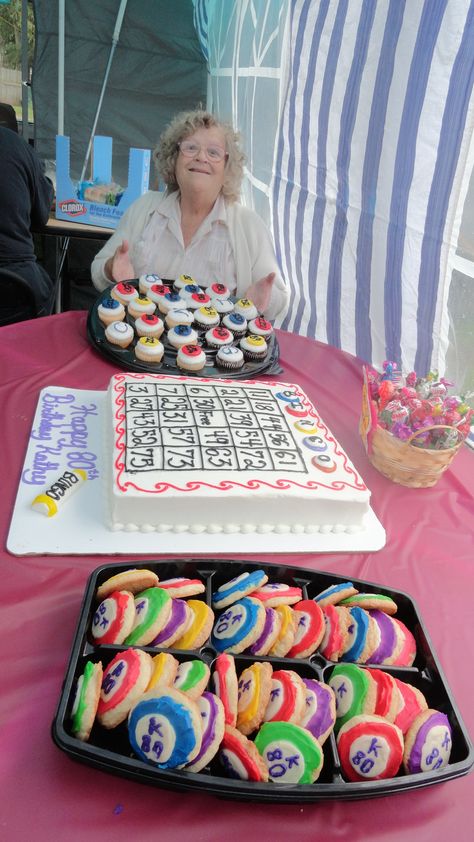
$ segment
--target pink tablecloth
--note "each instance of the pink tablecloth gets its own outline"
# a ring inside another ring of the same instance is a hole
[[[86,580],[91,571],[106,560],[103,556],[71,557],[14,557],[4,549],[25,449],[40,388],[49,385],[105,390],[115,368],[88,345],[85,313],[71,312],[0,329],[0,400],[3,434],[0,582],[1,605],[0,622],[1,681],[0,702],[0,839],[9,840],[141,840],[161,839],[222,840],[268,838],[379,840],[436,841],[449,837],[464,841],[472,838],[471,806],[474,780],[473,774],[437,786],[370,801],[285,805],[245,804],[218,800],[212,796],[165,791],[118,778],[75,763],[55,747],[50,737],[50,726],[59,696]],[[387,530],[387,547],[376,553],[284,556],[284,562],[373,581],[409,593],[417,604],[469,734],[474,734],[474,637],[472,631],[474,576],[474,453],[464,447],[435,489],[411,490],[390,483],[369,465],[357,432],[361,385],[360,361],[346,354],[303,338],[279,332],[284,381],[299,383],[312,399],[361,472],[372,492],[372,506]]]

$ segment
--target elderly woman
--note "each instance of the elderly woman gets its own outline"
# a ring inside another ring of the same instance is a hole
[[[176,279],[182,274],[191,275],[202,288],[217,282],[225,284],[234,296],[251,298],[259,310],[271,319],[284,315],[287,307],[288,293],[277,263],[270,235],[263,221],[253,210],[244,207],[238,202],[243,170],[244,156],[239,147],[237,135],[230,125],[221,122],[208,112],[197,111],[179,114],[166,129],[154,154],[157,169],[167,188],[165,193],[150,191],[136,200],[124,214],[115,232],[92,262],[92,280],[97,289],[101,291],[114,283],[137,277],[146,273],[154,273],[165,279]]]

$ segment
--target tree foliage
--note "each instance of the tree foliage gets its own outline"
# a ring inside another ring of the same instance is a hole
[[[21,55],[22,51],[21,42],[22,16],[22,4],[21,0],[12,0],[8,5],[0,5],[0,60],[5,67],[21,69]],[[28,2],[27,27],[28,51],[28,58],[29,66],[31,66],[33,58],[34,42],[34,16],[32,4]]]

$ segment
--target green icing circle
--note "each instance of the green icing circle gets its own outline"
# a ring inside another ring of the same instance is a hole
[[[337,701],[338,696],[336,688],[332,686],[332,681],[335,676],[342,675],[351,683],[353,694],[353,701],[347,712],[343,716],[338,716],[336,703],[336,721],[335,726],[336,731],[352,717],[364,713],[364,708],[366,699],[370,684],[370,676],[362,669],[354,664],[341,664],[336,666],[332,672],[328,683],[335,692]]]
[[[77,706],[72,719],[72,729],[73,733],[78,733],[81,728],[81,723],[87,707],[86,698],[87,690],[94,673],[94,663],[87,661],[82,678],[82,682],[79,699],[77,701]]]
[[[297,725],[287,722],[269,722],[262,725],[255,739],[255,745],[265,761],[265,750],[270,744],[285,741],[293,744],[302,756],[305,763],[305,767],[298,781],[299,784],[313,783],[313,771],[320,768],[322,760],[322,750],[308,731]]]
[[[159,614],[171,598],[167,591],[158,587],[152,587],[143,591],[135,597],[135,603],[141,599],[147,599],[148,603],[145,613],[141,621],[130,633],[124,641],[124,645],[135,645],[144,632],[148,630],[156,621]]]

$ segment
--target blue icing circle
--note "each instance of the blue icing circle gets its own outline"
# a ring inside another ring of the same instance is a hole
[[[246,637],[256,624],[258,617],[258,613],[264,609],[263,605],[256,604],[250,599],[246,597],[226,608],[216,621],[211,637],[211,643],[218,652],[224,652],[238,644]]]
[[[238,313],[231,313],[229,316],[229,321],[238,325],[243,325],[245,321],[246,321],[244,317]]]
[[[331,595],[340,591],[345,591],[346,589],[353,588],[352,582],[346,582],[340,584],[334,585],[326,589],[315,597],[314,596],[314,601],[318,602],[321,600],[326,598]]]
[[[356,629],[352,644],[349,650],[342,654],[340,660],[346,662],[355,662],[359,657],[365,645],[369,624],[369,616],[365,610],[357,606],[350,609],[350,613],[353,621],[356,625]]]
[[[198,285],[194,284],[187,284],[184,289],[186,293],[187,293],[191,294],[189,295],[201,293],[201,289]]]
[[[312,435],[310,436],[306,436],[303,440],[303,444],[311,450],[319,452],[322,452],[328,449],[328,445],[320,436],[316,435]]]
[[[276,393],[276,398],[292,403],[294,402],[298,402],[299,400],[298,396],[293,392],[289,390],[287,390],[280,392]]]
[[[110,297],[106,297],[108,298],[103,299],[102,304],[105,307],[111,309],[116,309],[120,306],[120,302]]]
[[[128,724],[129,739],[133,750],[140,758],[161,768],[174,768],[179,765],[186,763],[196,746],[197,737],[190,713],[187,708],[168,696],[161,696],[156,698],[151,698],[138,702],[130,714]],[[175,732],[176,738],[172,752],[166,761],[160,763],[159,759],[162,745],[163,727],[160,721],[166,720],[169,725]],[[141,723],[143,731],[143,720],[148,720],[148,724],[139,744],[137,737],[137,731]]]
[[[232,594],[236,594],[236,599],[241,595],[249,594],[251,591],[255,590],[263,584],[267,577],[263,570],[257,570],[244,574],[245,578],[242,575],[231,580],[213,593],[212,598],[213,605],[218,608],[220,604]]]
[[[180,296],[179,293],[171,292],[170,293],[166,293],[164,297],[167,301],[174,302],[180,300]]]
[[[189,336],[191,333],[191,327],[187,325],[177,325],[172,329],[175,334],[179,336]]]

